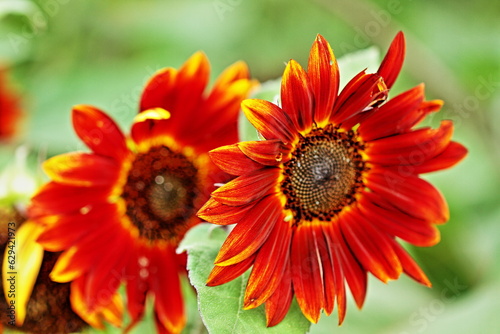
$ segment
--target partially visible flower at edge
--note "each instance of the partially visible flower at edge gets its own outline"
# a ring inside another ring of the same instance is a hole
[[[58,257],[58,253],[44,252],[42,247],[35,242],[42,228],[35,223],[26,221],[25,205],[28,200],[35,190],[40,181],[33,169],[29,167],[29,149],[25,146],[18,146],[13,154],[14,159],[0,172],[0,266],[2,271],[0,285],[0,318],[0,333],[2,325],[8,328],[31,333],[68,333],[78,331],[88,326],[82,319],[73,312],[70,306],[69,291],[69,283],[56,283],[49,279],[49,273]]]
[[[72,306],[77,313],[94,327],[102,328],[101,318],[91,311],[104,310],[113,305],[113,297],[121,283],[125,283],[128,311],[132,320],[127,330],[141,319],[148,294],[154,301],[154,316],[159,333],[180,333],[186,322],[179,274],[185,273],[186,254],[175,254],[178,243],[188,229],[201,221],[195,214],[215,188],[214,184],[228,181],[230,176],[211,163],[207,152],[215,147],[237,142],[237,118],[241,102],[256,83],[250,80],[247,66],[242,62],[235,63],[221,74],[209,92],[206,88],[209,80],[210,66],[205,54],[197,52],[179,70],[168,68],[159,71],[147,83],[140,101],[140,113],[135,117],[130,137],[125,137],[113,120],[97,108],[81,105],[74,107],[72,117],[76,133],[92,151],[91,153],[69,153],[54,157],[45,162],[44,169],[51,179],[32,199],[29,209],[29,218],[45,228],[37,240],[47,251],[63,251],[50,275],[55,282],[71,282]]]
[[[405,53],[404,35],[400,32],[393,41],[377,72],[373,74],[359,72],[339,94],[339,71],[332,49],[320,34],[311,47],[307,71],[292,59],[288,64],[281,81],[281,106],[259,99],[246,100],[241,104],[245,115],[265,140],[245,142],[222,147],[209,152],[213,162],[223,170],[238,177],[213,192],[211,198],[197,214],[210,223],[223,225],[236,224],[219,251],[207,284],[213,286],[223,284],[239,276],[252,266],[244,297],[244,309],[251,309],[265,303],[267,326],[273,326],[281,322],[287,313],[294,295],[306,318],[315,324],[318,320],[322,309],[329,316],[337,303],[339,325],[344,320],[346,308],[346,282],[357,305],[361,309],[366,296],[368,271],[383,282],[399,278],[402,271],[422,285],[431,286],[425,274],[396,240],[400,239],[417,246],[431,246],[439,241],[439,232],[435,225],[445,223],[449,218],[448,206],[441,193],[418,175],[454,166],[468,152],[461,144],[451,141],[453,126],[451,121],[443,121],[438,129],[413,127],[430,113],[438,111],[444,103],[439,100],[425,101],[423,84],[411,89],[386,102],[388,94],[401,69]]]
[[[19,121],[22,115],[20,102],[20,98],[13,88],[8,78],[8,71],[4,68],[0,68],[0,141],[6,141],[13,138],[15,135],[19,125]]]

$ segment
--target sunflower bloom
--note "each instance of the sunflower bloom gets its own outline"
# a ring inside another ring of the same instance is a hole
[[[121,282],[126,285],[127,307],[132,320],[129,329],[143,316],[147,295],[153,299],[156,324],[160,333],[180,333],[186,322],[179,275],[185,272],[185,255],[176,255],[175,249],[186,231],[201,220],[194,215],[214,189],[214,183],[226,182],[229,176],[211,163],[207,152],[215,147],[237,142],[237,117],[241,102],[247,95],[254,83],[248,79],[248,69],[244,63],[237,63],[228,68],[218,79],[211,90],[206,92],[210,69],[205,54],[196,53],[178,70],[169,67],[154,75],[147,84],[140,101],[140,113],[135,117],[130,137],[125,137],[112,119],[95,107],[81,105],[73,108],[72,119],[76,133],[93,152],[87,153],[76,152],[57,156],[45,161],[44,168],[51,179],[32,199],[29,210],[30,218],[45,227],[38,240],[45,249],[51,251],[63,251],[51,273],[51,278],[58,282],[72,282],[71,288],[72,306],[79,315],[95,327],[102,327],[100,318],[86,316],[90,310],[106,309]]]
[[[4,312],[0,313],[0,329],[2,324],[7,328],[30,333],[63,333],[78,332],[88,326],[84,321],[73,312],[70,305],[70,283],[55,283],[49,279],[49,273],[58,257],[58,253],[44,252],[42,247],[35,241],[42,228],[36,224],[28,221],[16,210],[9,207],[0,206],[0,213],[0,261],[2,268],[2,280],[0,284],[0,306]],[[15,231],[14,243],[8,241],[8,229]],[[8,279],[13,277],[17,280],[15,289],[11,288],[11,283]],[[14,255],[9,257],[11,249],[14,249]],[[8,307],[15,304],[15,309]]]
[[[439,242],[439,232],[434,225],[445,223],[449,217],[447,205],[441,193],[418,174],[449,168],[466,156],[466,148],[451,140],[454,125],[449,121],[443,121],[438,129],[412,128],[430,113],[440,110],[443,101],[425,101],[423,84],[386,101],[388,93],[401,69],[405,52],[404,34],[398,33],[376,73],[358,73],[339,94],[339,72],[336,60],[328,43],[322,36],[318,36],[311,49],[307,71],[292,59],[288,64],[283,75],[281,90],[281,107],[264,100],[250,99],[242,102],[243,112],[265,140],[242,142],[212,150],[210,155],[215,164],[225,171],[238,177],[211,193],[211,198],[197,214],[210,223],[223,225],[236,224],[220,250],[208,280],[210,286],[220,285],[234,279],[253,266],[245,291],[244,308],[251,309],[265,303],[267,326],[274,326],[284,318],[294,295],[306,319],[314,323],[318,322],[321,310],[330,315],[336,303],[340,324],[344,319],[346,307],[346,282],[357,305],[361,308],[366,294],[368,271],[383,282],[396,279],[404,272],[419,283],[430,286],[428,278],[398,242],[396,238],[418,246],[430,246]]]

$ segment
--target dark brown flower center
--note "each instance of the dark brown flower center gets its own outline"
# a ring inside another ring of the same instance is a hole
[[[198,194],[197,187],[197,169],[183,154],[174,152],[166,146],[152,147],[147,153],[138,154],[132,164],[122,195],[126,202],[128,216],[132,222],[139,230],[141,236],[152,241],[160,239],[171,240],[183,235],[187,228],[186,222],[195,212],[194,202]]]
[[[361,144],[355,140],[353,132],[342,132],[330,125],[324,128],[315,129],[305,137],[301,138],[292,155],[292,159],[285,163],[284,174],[285,178],[281,186],[283,192],[287,198],[286,208],[292,210],[296,221],[304,220],[309,222],[315,218],[324,221],[329,220],[346,206],[353,202],[356,191],[363,187],[361,173],[365,168],[360,154]]]

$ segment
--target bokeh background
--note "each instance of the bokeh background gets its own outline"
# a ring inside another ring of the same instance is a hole
[[[0,65],[8,70],[11,84],[21,97],[23,115],[15,137],[1,143],[0,166],[3,170],[13,161],[16,147],[24,145],[30,149],[29,169],[39,176],[38,157],[83,149],[70,125],[70,110],[74,104],[92,104],[110,113],[126,131],[131,123],[143,85],[156,70],[168,66],[177,67],[197,50],[203,50],[211,61],[214,76],[237,59],[249,63],[253,77],[262,81],[279,78],[287,61],[292,57],[305,66],[310,46],[319,32],[330,42],[337,57],[375,45],[384,52],[397,31],[403,30],[407,38],[407,56],[402,74],[391,92],[392,96],[424,81],[428,99],[442,98],[446,103],[442,111],[427,122],[435,126],[443,119],[453,119],[456,126],[454,138],[467,146],[470,152],[466,160],[451,170],[425,176],[439,187],[449,201],[451,220],[441,227],[442,239],[440,244],[431,248],[408,248],[427,273],[434,285],[432,289],[425,288],[405,277],[386,285],[374,279],[370,280],[366,302],[362,311],[358,311],[351,301],[344,325],[338,329],[336,315],[322,317],[319,324],[311,326],[310,333],[500,333],[500,117],[500,1],[378,0],[181,0],[170,1],[152,0],[135,1],[131,0],[0,0]]]

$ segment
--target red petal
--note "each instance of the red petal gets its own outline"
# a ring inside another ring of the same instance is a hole
[[[36,241],[41,244],[45,249],[52,252],[57,252],[65,250],[78,243],[80,239],[93,232],[99,229],[103,222],[109,221],[115,217],[117,210],[116,204],[106,203],[102,203],[92,208],[88,213],[84,214],[77,212],[72,214],[60,216],[55,223],[46,226],[43,232]],[[36,221],[43,224],[43,218]],[[52,215],[46,218],[52,220]]]
[[[384,100],[387,94],[387,90],[381,77],[376,74],[365,74],[363,70],[349,82],[342,91],[335,102],[334,109],[329,121],[334,124],[339,124],[358,114],[377,101]]]
[[[288,116],[282,109],[270,102],[264,100],[254,99],[243,100],[241,106],[243,111],[250,122],[265,139],[278,139],[285,143],[291,143],[295,141],[297,137],[297,130]]]
[[[197,213],[198,217],[207,221],[214,224],[223,225],[229,225],[239,223],[244,218],[248,211],[248,210],[253,208],[253,203],[245,206],[231,206],[223,204],[218,202],[212,198],[210,198]]]
[[[393,279],[397,279],[402,271],[402,267],[394,251],[387,235],[375,228],[365,217],[360,214],[359,209],[356,208],[345,214],[339,219],[341,230],[350,248],[362,266],[383,282]]]
[[[422,84],[396,96],[383,105],[366,120],[361,123],[358,130],[363,140],[367,141],[388,136],[397,133],[404,132],[408,128],[406,123],[407,115],[415,114],[420,110],[419,108],[424,98],[424,85]]]
[[[242,220],[231,232],[223,244],[215,260],[215,264],[221,266],[226,266],[240,262],[247,258],[256,252],[268,238],[273,228],[276,223],[282,223],[283,217],[283,208],[277,195],[270,195],[258,201]]]
[[[346,312],[346,297],[344,281],[344,269],[349,270],[349,267],[345,267],[346,263],[342,260],[345,255],[350,252],[345,243],[339,228],[338,223],[333,223],[335,224],[330,225],[329,234],[331,238],[331,245],[330,249],[332,252],[332,258],[334,263],[333,270],[334,268],[335,286],[335,291],[337,299],[338,325],[340,325],[344,320]]]
[[[152,109],[149,109],[142,112],[135,116],[131,130],[131,136],[135,143],[139,145],[141,143],[150,141],[154,138],[160,136],[164,136],[166,132],[165,128],[169,126],[170,113],[162,108],[156,108]]]
[[[321,273],[321,264],[318,258],[318,252],[316,242],[317,233],[313,233],[313,226],[303,224],[298,226],[293,237],[292,244],[292,251],[291,256],[292,262],[291,271],[294,290],[299,305],[305,317],[310,321],[314,323],[318,322],[320,315],[321,308],[325,303],[323,293],[323,285]]]
[[[184,327],[186,322],[186,318],[184,310],[184,306],[176,260],[175,251],[175,247],[167,246],[166,248],[160,247],[151,249],[151,261],[149,269],[149,278],[152,292],[154,293],[155,302],[154,303],[157,326],[165,328],[167,333],[180,333]]]
[[[107,224],[103,224],[100,228],[94,231],[95,233],[89,234],[83,238],[75,245],[71,247],[61,254],[56,263],[49,277],[54,281],[59,282],[68,282],[88,272],[95,264],[95,259],[102,257],[103,251],[108,240],[112,239],[116,233],[116,229],[120,223],[116,222],[111,223],[107,221]]]
[[[130,258],[130,238],[127,238],[127,234],[120,230],[116,230],[114,236],[115,238],[108,241],[107,247],[113,251],[104,252],[98,257],[94,259],[94,264],[87,275],[85,290],[86,290],[86,303],[90,309],[101,307],[110,303],[112,299],[123,279],[125,267]]]
[[[333,263],[334,256],[330,238],[325,230],[326,228],[323,224],[320,227],[314,230],[315,238],[317,245],[318,255],[321,261],[322,272],[323,276],[323,290],[324,298],[323,296],[324,305],[322,305],[327,315],[331,314],[333,310],[335,301],[335,293],[336,289],[335,284],[336,281],[334,269],[333,269],[336,264]]]
[[[263,166],[247,157],[241,150],[238,146],[238,144],[234,144],[217,148],[209,152],[210,157],[214,164],[226,173],[234,175],[241,175],[249,173],[259,169],[263,168]]]
[[[253,264],[257,253],[254,253],[253,255],[242,261],[238,263],[232,265],[226,266],[214,266],[207,280],[207,286],[217,286],[228,282],[238,277],[247,271]]]
[[[272,191],[278,182],[280,172],[279,168],[267,167],[269,168],[260,169],[238,177],[213,192],[212,197],[219,202],[227,205],[238,206],[247,204],[261,198]]]
[[[140,103],[140,111],[157,108],[162,108],[167,110],[172,108],[172,102],[175,97],[173,96],[177,73],[177,70],[172,68],[165,68],[156,72],[148,81],[143,91]]]
[[[59,184],[55,182],[50,182],[42,186],[39,190],[32,198],[28,211],[30,218],[35,218],[47,215],[55,215],[64,214],[72,212],[78,212],[83,209],[87,210],[93,206],[107,201],[107,199],[111,190],[110,187],[97,186],[91,187],[78,187]]]
[[[292,234],[292,230],[288,222],[278,221],[271,232],[267,240],[261,247],[255,260],[254,265],[247,284],[244,302],[244,309],[251,309],[257,307],[269,299],[270,296],[275,292],[281,281],[286,266],[289,260],[290,246]]]
[[[313,120],[313,98],[310,87],[309,87],[307,75],[303,68],[295,60],[290,60],[284,71],[281,87],[281,97],[282,109],[291,119],[296,129],[300,131],[308,131],[311,129]]]
[[[334,267],[340,267],[342,274],[336,279],[344,286],[343,278],[345,277],[358,308],[361,308],[365,300],[367,287],[367,274],[358,261],[354,257],[344,239],[337,223],[335,223],[329,228],[325,228],[325,238],[331,250],[334,261]],[[341,292],[343,295],[343,301],[345,304],[345,293],[343,288],[341,290],[337,287],[335,288],[340,291],[337,293],[337,297]],[[340,314],[345,314],[345,311],[339,310],[339,320],[344,318]]]
[[[132,253],[134,254],[127,265],[125,273],[126,277],[127,309],[130,315],[131,321],[127,328],[128,331],[131,328],[142,318],[144,311],[147,293],[149,289],[149,284],[146,277],[140,277],[140,270],[143,268],[139,266],[139,258],[142,264],[150,259],[149,252],[145,252],[145,246],[141,246],[132,244]]]
[[[203,100],[195,117],[192,117],[189,126],[192,135],[184,139],[189,145],[194,146],[200,149],[207,151],[223,145],[231,144],[238,141],[238,130],[237,126],[241,103],[249,94],[251,90],[257,82],[249,80],[249,75],[247,65],[241,61],[231,66],[222,73],[214,85],[212,90],[206,99]]]
[[[440,238],[439,230],[435,226],[428,222],[420,219],[415,218],[397,210],[392,210],[386,209],[375,204],[380,202],[377,195],[370,193],[364,193],[366,200],[361,200],[359,207],[364,216],[370,220],[375,226],[391,235],[398,237],[412,244],[419,246],[432,246],[439,242]]]
[[[405,38],[403,32],[400,31],[396,36],[392,42],[387,53],[382,62],[378,70],[378,74],[383,77],[387,87],[390,89],[394,83],[397,78],[402,67],[405,56]]]
[[[292,301],[293,295],[292,283],[290,269],[290,263],[287,264],[283,276],[279,286],[273,294],[267,301],[265,305],[267,324],[268,328],[276,325],[282,321],[288,312]]]
[[[254,141],[242,142],[238,143],[238,146],[243,153],[248,157],[262,165],[272,166],[276,166],[286,162],[291,158],[291,146],[283,144],[280,140],[264,140],[262,141]]]
[[[451,141],[445,149],[439,154],[431,159],[426,161],[421,164],[416,164],[412,165],[412,171],[416,174],[426,173],[444,169],[452,167],[463,159],[464,159],[467,154],[467,150],[464,146],[459,143]]]
[[[440,128],[436,129],[422,129],[403,134],[388,137],[372,141],[366,144],[366,151],[369,161],[378,164],[385,166],[398,165],[410,165],[408,166],[418,165],[430,159],[443,152],[450,142],[453,132],[453,124],[449,121],[442,121]]]
[[[397,243],[398,242],[393,241],[394,244],[393,247],[403,267],[405,273],[416,281],[426,286],[431,287],[431,283],[423,271],[407,252],[404,250],[402,246]]]
[[[91,106],[82,105],[78,105],[73,108],[72,116],[74,129],[77,134],[88,147],[96,153],[114,158],[120,161],[124,159],[129,152],[126,146],[125,137],[114,121],[102,111]]]
[[[308,66],[308,76],[310,84],[310,88],[313,93],[315,102],[314,107],[314,121],[319,124],[328,120],[333,109],[333,106],[338,93],[339,85],[339,71],[337,62],[330,46],[326,40],[320,35],[318,35],[310,51]]]
[[[68,185],[88,187],[89,186],[109,186],[116,182],[119,175],[119,167],[115,160],[100,155],[83,153],[72,153],[62,154],[51,158],[45,161],[43,165],[43,169],[50,178],[56,182]]]
[[[367,184],[369,188],[390,202],[393,206],[409,215],[426,221],[435,224],[445,223],[449,218],[449,212],[447,204],[441,193],[434,187],[426,181],[414,176],[403,177],[389,170],[383,171],[373,171],[367,175]]]

